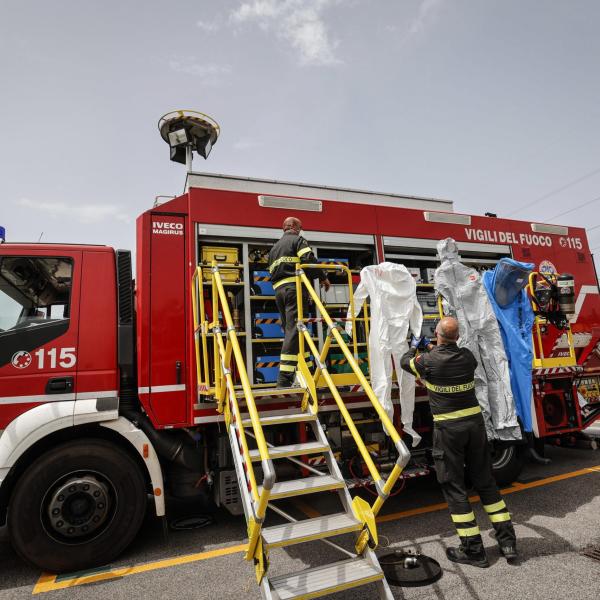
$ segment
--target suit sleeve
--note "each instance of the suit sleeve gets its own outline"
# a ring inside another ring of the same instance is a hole
[[[424,378],[426,370],[426,355],[422,354],[416,355],[416,349],[411,348],[401,357],[400,362],[401,368],[414,376],[418,378]]]
[[[296,254],[301,263],[311,264],[310,263],[316,264],[317,260],[312,249],[306,239],[298,235],[296,246]],[[327,275],[325,271],[320,269],[308,269],[306,272],[308,278],[313,279],[317,278],[322,281],[326,279]]]
[[[423,314],[421,306],[416,297],[415,297],[412,311],[409,320],[409,324],[410,330],[416,337],[420,337],[422,328],[423,318]]]

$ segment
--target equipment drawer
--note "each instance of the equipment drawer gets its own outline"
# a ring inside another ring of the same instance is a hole
[[[278,375],[280,363],[280,357],[273,355],[256,356],[255,369],[255,374],[254,378],[256,384],[265,383],[269,383],[276,382]]]
[[[284,338],[284,333],[281,324],[280,313],[274,312],[272,313],[256,313],[254,320],[254,338]]]
[[[424,314],[437,314],[439,311],[438,307],[437,296],[435,292],[427,292],[417,291],[417,298],[420,305]]]
[[[201,260],[203,264],[211,264],[213,260],[221,264],[238,264],[239,258],[238,248],[234,247],[208,246],[202,246],[201,251]]]
[[[275,294],[269,271],[254,271],[253,276],[253,288],[257,293],[257,295],[272,296]]]

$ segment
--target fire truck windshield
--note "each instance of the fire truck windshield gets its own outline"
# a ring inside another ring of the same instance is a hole
[[[72,277],[72,260],[67,258],[45,258],[21,256],[7,256],[0,259],[0,338],[11,332],[36,326],[44,326],[55,324],[59,321],[68,321],[70,296]]]

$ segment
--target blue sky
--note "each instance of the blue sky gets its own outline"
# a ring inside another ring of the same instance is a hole
[[[44,2],[5,0],[0,5],[0,105],[3,128],[0,149],[0,220],[11,240],[37,240],[42,232],[44,241],[91,242],[134,248],[134,218],[153,203],[155,195],[181,193],[184,182],[183,167],[168,160],[168,149],[155,130],[159,116],[175,108],[197,109],[214,116],[222,126],[222,135],[207,163],[198,158],[194,166],[209,171],[453,199],[457,211],[481,214],[488,210],[503,216],[593,227],[600,221],[600,103],[600,35],[600,3],[593,0],[469,0],[256,0],[111,2],[50,0]],[[600,249],[600,227],[590,232],[590,247]]]

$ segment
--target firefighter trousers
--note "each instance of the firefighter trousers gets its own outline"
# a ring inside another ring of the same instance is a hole
[[[479,529],[468,496],[465,480],[466,471],[495,530],[497,543],[501,546],[515,545],[516,539],[510,515],[500,494],[492,472],[491,460],[484,422],[481,413],[468,417],[436,421],[434,425],[432,453],[438,479],[449,507],[452,520],[462,543],[469,546],[482,544]]]
[[[298,337],[299,333],[297,327],[298,310],[296,290],[296,286],[291,284],[287,284],[280,287],[275,290],[275,302],[280,315],[284,337],[280,357],[280,369],[278,379],[278,385],[289,386],[293,382],[298,361],[299,343]],[[303,298],[303,306],[307,308],[307,298]],[[308,352],[304,354],[307,361],[310,355]],[[309,362],[309,367],[313,364]]]

